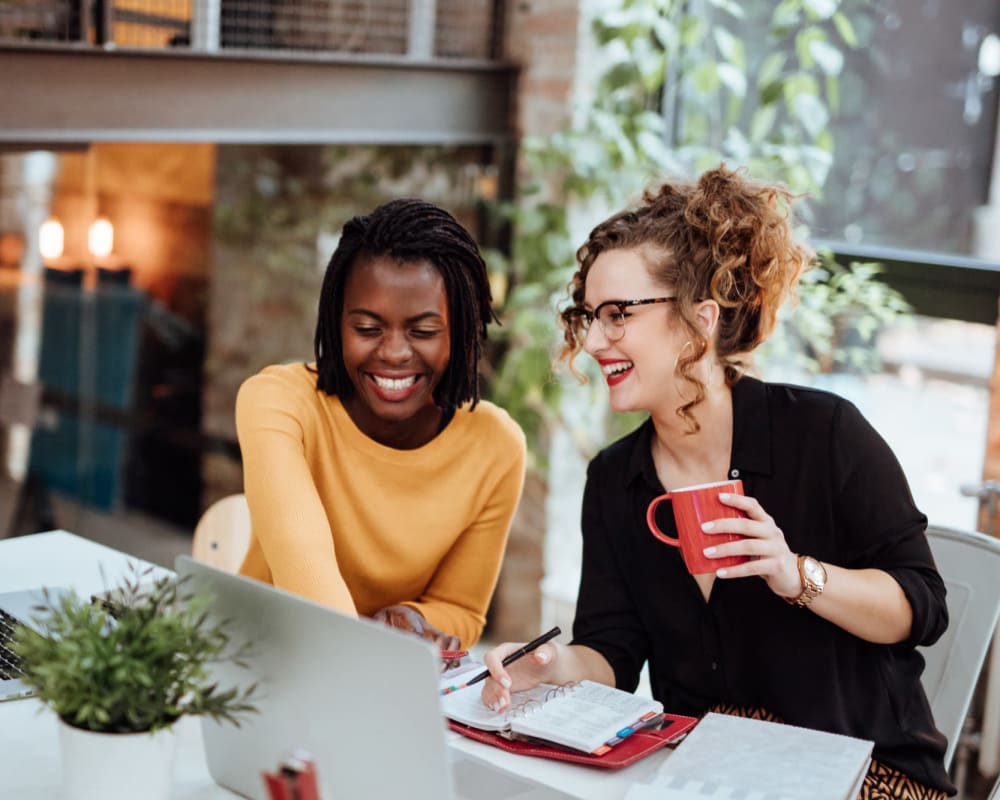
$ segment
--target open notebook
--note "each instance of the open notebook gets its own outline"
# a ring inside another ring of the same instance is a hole
[[[590,681],[565,686],[541,685],[531,690],[513,693],[511,709],[499,714],[493,712],[481,702],[481,687],[477,685],[448,694],[442,698],[442,706],[448,718],[475,728],[548,743],[595,755],[601,755],[636,731],[655,723],[662,718],[663,708],[660,702]]]

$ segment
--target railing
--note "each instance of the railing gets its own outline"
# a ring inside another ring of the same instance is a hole
[[[998,318],[998,301],[1000,297],[1000,264],[975,258],[944,253],[827,241],[816,243],[819,248],[831,250],[838,262],[845,264],[856,261],[877,262],[883,266],[883,279],[903,294],[917,313],[929,316],[995,325]]]
[[[0,3],[0,45],[63,44],[70,46],[127,49],[179,48],[201,53],[248,50],[273,52],[366,54],[431,59],[496,59],[501,51],[501,3],[492,0],[234,0],[37,0]]]

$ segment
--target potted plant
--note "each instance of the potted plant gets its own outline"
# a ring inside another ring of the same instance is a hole
[[[21,625],[15,633],[14,648],[22,662],[23,680],[35,690],[40,700],[58,715],[65,796],[74,800],[132,798],[165,799],[169,796],[176,738],[173,725],[183,715],[203,715],[238,725],[242,715],[256,711],[251,701],[256,685],[221,689],[209,681],[209,665],[228,659],[241,664],[249,643],[233,646],[222,624],[210,622],[205,612],[212,598],[182,593],[183,579],[167,576],[151,579],[152,568],[142,570],[133,564],[120,585],[105,593],[103,602],[92,602],[73,593],[48,598],[34,618],[38,631]]]

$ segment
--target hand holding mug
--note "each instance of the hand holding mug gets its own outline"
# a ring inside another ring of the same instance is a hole
[[[742,519],[745,515],[741,509],[724,504],[719,495],[743,495],[742,480],[729,480],[679,488],[654,498],[647,508],[647,524],[652,534],[661,541],[680,550],[686,567],[691,574],[708,574],[718,570],[743,564],[749,560],[748,555],[730,550],[723,555],[716,550],[709,556],[705,551],[727,543],[739,542],[742,538],[738,531],[730,531],[720,523],[729,519]],[[655,514],[657,507],[665,500],[671,501],[678,534],[677,538],[665,534],[657,525]]]
[[[671,546],[680,547],[688,571],[694,574],[714,573],[718,578],[737,578],[756,575],[764,579],[771,591],[782,597],[797,597],[802,587],[795,556],[789,548],[782,532],[756,499],[744,496],[742,481],[734,480],[681,488],[655,498],[647,509],[647,522],[653,535]],[[664,534],[656,524],[655,509],[661,502],[668,499],[672,501],[679,540]]]

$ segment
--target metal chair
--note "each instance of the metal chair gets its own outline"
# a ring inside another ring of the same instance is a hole
[[[245,494],[233,494],[220,499],[206,509],[196,526],[193,539],[192,555],[194,559],[233,573],[238,570],[248,549],[251,535],[251,518]]]
[[[940,640],[930,647],[920,649],[927,661],[922,681],[930,703],[937,726],[949,739],[944,763],[950,767],[958,745],[980,673],[1000,617],[1000,540],[983,534],[936,526],[928,526],[927,536],[935,561],[947,587],[947,603],[950,619],[949,627]],[[960,759],[955,772],[956,784],[964,783],[965,759]]]

